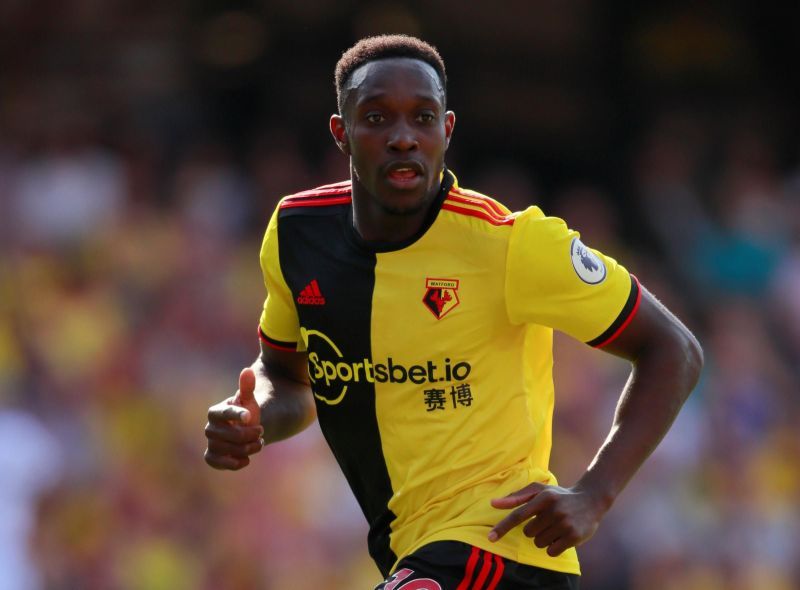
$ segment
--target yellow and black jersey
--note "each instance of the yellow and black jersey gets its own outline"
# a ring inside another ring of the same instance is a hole
[[[552,329],[560,330],[597,347],[613,339],[633,317],[639,300],[638,282],[616,261],[584,246],[575,231],[535,207],[513,214],[495,200],[459,187],[449,170],[422,230],[404,243],[365,243],[353,228],[350,182],[329,185],[283,198],[270,221],[260,253],[268,293],[259,325],[264,343],[283,350],[307,351],[309,373],[321,428],[368,521],[370,553],[385,576],[399,558],[434,540],[462,541],[522,563],[572,573],[580,573],[575,550],[551,558],[517,528],[495,543],[488,542],[488,531],[508,513],[491,507],[490,501],[535,482],[557,483],[548,469],[554,396],[552,377]]]

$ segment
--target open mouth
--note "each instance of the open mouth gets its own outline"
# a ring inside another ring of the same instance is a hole
[[[423,170],[421,165],[416,162],[396,162],[389,166],[386,175],[387,180],[393,185],[399,188],[411,188],[416,186],[423,176]]]
[[[388,174],[388,177],[394,180],[410,180],[418,176],[418,172],[416,170],[409,168],[403,167],[390,170]]]

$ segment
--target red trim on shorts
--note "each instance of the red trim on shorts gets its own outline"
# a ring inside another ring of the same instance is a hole
[[[490,583],[485,590],[495,590],[503,574],[504,570],[504,562],[502,558],[498,555],[494,555],[494,559],[496,564],[496,567],[494,575]]]
[[[464,577],[458,586],[456,590],[467,590],[471,582],[478,559],[480,550],[476,547],[473,546],[471,554],[466,565]]]
[[[478,578],[476,580],[472,590],[480,590],[488,577],[492,564],[492,554],[485,551],[483,551],[483,565],[479,574]]]

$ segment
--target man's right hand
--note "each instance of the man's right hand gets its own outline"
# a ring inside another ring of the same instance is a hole
[[[239,377],[239,389],[234,396],[209,408],[208,415],[208,422],[205,429],[208,444],[204,460],[212,467],[218,469],[238,470],[250,464],[249,456],[259,452],[263,447],[263,428],[260,424],[260,408],[254,396],[256,380],[255,373],[252,368],[244,368]]]

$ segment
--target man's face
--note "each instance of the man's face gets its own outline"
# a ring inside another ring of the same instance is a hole
[[[340,146],[350,156],[354,174],[354,182],[362,186],[382,212],[395,215],[411,215],[424,209],[438,191],[444,158],[455,120],[453,113],[445,111],[444,93],[435,70],[424,62],[410,58],[390,58],[367,63],[353,72],[346,87],[346,98],[341,118],[332,117],[331,129]]]

